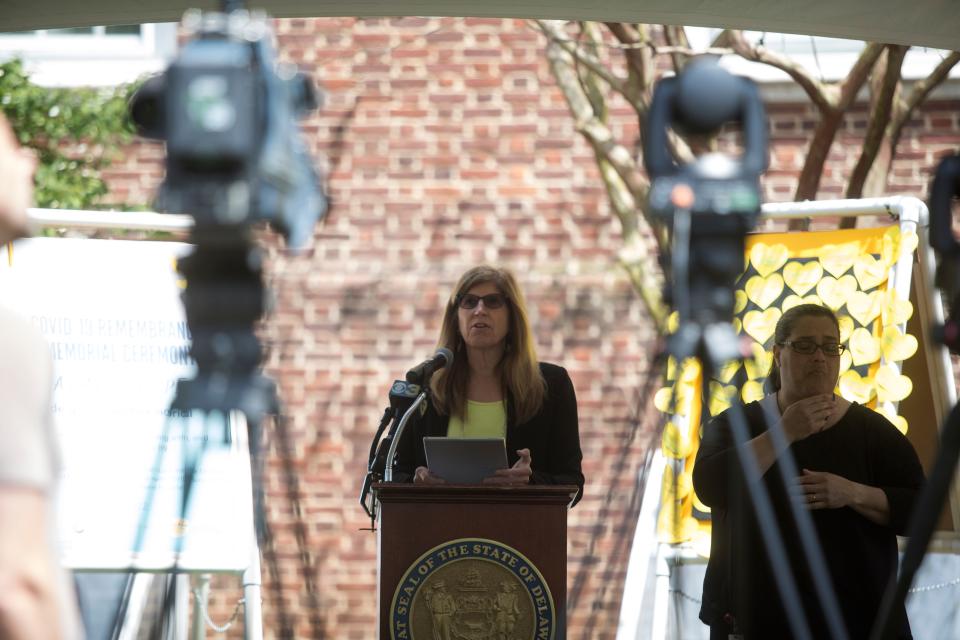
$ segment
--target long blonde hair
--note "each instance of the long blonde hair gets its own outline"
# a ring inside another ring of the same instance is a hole
[[[437,347],[446,347],[455,354],[452,365],[439,371],[432,377],[431,386],[436,406],[440,413],[465,419],[469,370],[464,341],[459,331],[458,312],[459,297],[478,284],[493,283],[507,299],[509,326],[503,355],[498,367],[504,392],[511,400],[516,424],[523,424],[539,412],[545,400],[546,383],[539,369],[534,340],[529,324],[523,295],[512,272],[505,268],[482,265],[472,268],[463,274],[449,298],[444,315]]]

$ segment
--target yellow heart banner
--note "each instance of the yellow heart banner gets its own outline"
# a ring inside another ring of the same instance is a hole
[[[908,396],[912,390],[912,382],[909,377],[900,374],[897,368],[891,364],[884,364],[879,367],[874,377],[876,385],[878,400],[882,402],[894,402],[902,400]]]
[[[821,250],[821,254],[819,259],[824,270],[836,278],[839,278],[847,272],[853,265],[855,260],[862,252],[860,242],[849,242],[837,245],[824,245]]]
[[[824,304],[835,311],[841,307],[846,302],[850,295],[857,290],[857,281],[855,277],[851,275],[845,275],[839,278],[825,277],[817,284],[817,294]]]
[[[773,333],[777,322],[782,314],[780,310],[776,308],[769,308],[764,311],[750,311],[745,314],[743,320],[743,330],[761,344],[765,344]]]
[[[865,291],[875,288],[887,280],[888,274],[888,265],[880,260],[869,254],[865,254],[857,257],[853,265],[855,277],[860,284],[860,288]]]
[[[745,285],[745,289],[747,297],[762,309],[766,309],[779,298],[783,291],[784,287],[784,278],[778,274],[774,274],[767,277],[755,276],[749,278]]]
[[[884,360],[888,362],[901,361],[908,359],[916,353],[918,346],[918,341],[914,336],[903,334],[897,326],[889,326],[884,328],[883,332],[880,339],[880,346]]]
[[[757,243],[750,248],[750,262],[761,277],[766,277],[777,271],[785,264],[789,257],[789,250],[785,245],[781,244],[769,245],[762,243]]]
[[[881,355],[881,349],[880,342],[867,328],[859,328],[853,331],[849,341],[849,347],[851,354],[853,366],[860,366],[872,363],[878,361]]]
[[[875,385],[868,378],[862,378],[855,370],[848,370],[840,376],[838,384],[841,396],[850,401],[854,401],[862,404],[866,404],[872,399],[876,392]]]
[[[816,287],[823,275],[823,269],[820,263],[815,261],[808,262],[805,264],[795,261],[790,261],[785,266],[783,272],[783,277],[785,284],[799,296],[803,296]]]
[[[863,326],[867,326],[876,318],[880,315],[883,297],[883,292],[879,291],[874,291],[870,293],[866,293],[861,291],[854,291],[848,297],[846,303],[849,314]]]

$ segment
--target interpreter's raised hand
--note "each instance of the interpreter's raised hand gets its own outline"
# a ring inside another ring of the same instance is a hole
[[[510,469],[500,469],[495,471],[494,475],[488,477],[483,480],[483,484],[504,485],[524,485],[529,484],[532,471],[531,468],[531,455],[529,449],[521,449],[516,451],[519,456],[518,460]]]
[[[852,505],[854,501],[857,484],[841,476],[826,472],[820,472],[803,469],[801,475],[797,477],[798,491],[796,495],[810,510],[825,509],[834,509]]]
[[[414,483],[431,484],[445,484],[446,480],[436,475],[430,471],[428,467],[420,466],[416,468],[414,476]]]
[[[836,424],[849,406],[849,402],[837,397],[832,393],[815,395],[795,402],[788,406],[784,411],[781,418],[781,423],[788,440],[792,443],[802,440],[814,434],[829,428]]]

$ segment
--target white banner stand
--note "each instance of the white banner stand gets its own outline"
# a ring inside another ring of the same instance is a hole
[[[0,247],[0,303],[13,307],[43,332],[50,346],[55,368],[54,412],[63,455],[63,474],[58,511],[64,566],[78,572],[134,572],[121,638],[133,638],[153,574],[180,573],[174,627],[168,637],[186,640],[188,632],[189,574],[232,573],[243,576],[245,607],[245,639],[262,639],[259,554],[254,533],[251,468],[243,416],[182,414],[168,410],[177,379],[192,376],[196,368],[189,355],[189,333],[181,303],[176,259],[189,251],[189,245],[173,242],[35,238]],[[185,234],[193,224],[189,216],[142,213],[109,213],[31,209],[29,215],[37,226],[143,229]],[[182,465],[193,458],[198,464],[185,518],[181,518]]]

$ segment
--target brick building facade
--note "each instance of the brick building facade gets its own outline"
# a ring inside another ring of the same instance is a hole
[[[626,566],[642,493],[637,476],[655,439],[657,417],[646,385],[657,340],[640,302],[614,262],[620,233],[597,176],[592,152],[580,137],[543,57],[543,38],[523,21],[488,19],[281,19],[276,24],[282,58],[312,73],[326,91],[325,107],[303,127],[313,150],[326,163],[332,208],[309,251],[297,257],[270,251],[270,278],[278,303],[264,330],[270,372],[279,380],[294,442],[294,457],[326,638],[368,640],[376,637],[376,544],[357,499],[371,439],[393,379],[433,351],[444,301],[461,271],[485,261],[512,267],[525,287],[540,357],[568,368],[578,393],[586,497],[569,515],[569,638],[614,639]],[[959,101],[935,98],[916,114],[904,134],[888,192],[924,197],[930,170],[939,156],[960,146]],[[790,200],[816,114],[811,104],[769,104],[772,140],[771,169],[764,182],[768,200]],[[268,472],[269,515],[275,532],[285,609],[296,616],[298,637],[310,637],[307,595],[278,458],[271,455]],[[157,145],[136,142],[109,173],[110,201],[147,203],[162,173],[162,152]],[[820,196],[839,197],[866,127],[865,109],[849,117],[831,153]],[[226,618],[240,594],[238,578],[217,579],[211,606],[214,619]],[[265,637],[273,637],[276,609],[265,565]],[[635,114],[624,108],[611,115],[618,131],[636,131]],[[227,637],[243,637],[236,627]]]

